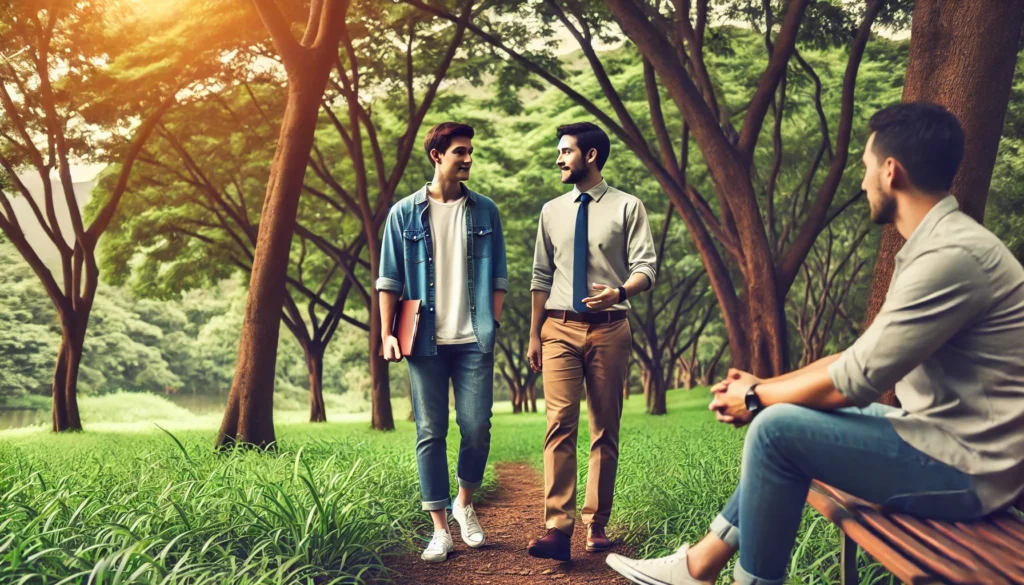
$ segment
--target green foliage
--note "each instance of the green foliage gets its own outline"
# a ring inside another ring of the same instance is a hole
[[[985,223],[1004,241],[1019,260],[1024,261],[1024,191],[1021,187],[1024,182],[1024,52],[1018,54],[1018,60],[991,184],[985,218]]]
[[[0,367],[0,403],[16,397],[49,392],[53,367],[59,343],[59,327],[52,315],[52,306],[31,270],[24,262],[10,244],[0,242],[0,354],[3,358]]]

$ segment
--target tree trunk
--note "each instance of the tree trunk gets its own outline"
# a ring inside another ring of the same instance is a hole
[[[68,335],[65,331],[59,349],[52,388],[52,432],[59,432],[70,430],[66,405],[66,393],[68,346]]]
[[[241,443],[268,449],[275,441],[272,407],[281,312],[283,306],[290,248],[303,181],[312,144],[322,95],[326,85],[328,69],[314,62],[305,66],[313,70],[303,76],[290,74],[287,104],[261,215],[234,380],[217,441],[219,447]]]
[[[645,397],[648,414],[655,415],[663,415],[667,413],[666,406],[666,392],[667,384],[664,378],[664,374],[659,364],[655,363],[653,367],[645,370],[643,376]]]
[[[82,427],[77,402],[77,380],[83,354],[84,336],[84,327],[79,326],[79,320],[76,315],[69,310],[61,316],[62,324],[62,337],[55,369],[52,391],[52,405],[51,428],[53,432],[80,431]]]
[[[530,406],[529,412],[537,413],[536,384],[536,380],[535,378],[529,382],[526,388],[527,399]]]
[[[306,350],[306,359],[310,382],[310,422],[326,422],[326,413],[322,389],[323,369],[323,361],[324,347],[313,344]]]
[[[85,324],[81,323],[67,349],[67,375],[64,388],[65,396],[64,403],[67,415],[67,430],[82,431],[82,426],[77,401],[77,384],[83,353],[85,330]]]
[[[965,153],[951,190],[964,212],[981,222],[1007,107],[1024,17],[1024,3],[1020,0],[977,0],[970,2],[948,2],[940,0],[918,0],[913,10],[910,52],[902,102],[925,100],[944,106],[961,122],[965,135]],[[883,229],[866,311],[865,329],[871,324],[884,302],[893,272],[895,256],[905,242],[893,225]],[[879,401],[886,404],[899,405],[891,389]]]
[[[518,379],[514,379],[510,385],[512,410],[513,414],[523,413],[525,400],[525,389],[522,383]]]
[[[369,340],[369,352],[371,387],[372,428],[378,430],[394,430],[393,414],[390,399],[390,385],[388,363],[381,354],[382,341],[380,297],[378,291],[373,287],[371,297],[370,329]],[[371,253],[371,275],[379,274],[380,250],[380,245],[378,237],[368,239]]]

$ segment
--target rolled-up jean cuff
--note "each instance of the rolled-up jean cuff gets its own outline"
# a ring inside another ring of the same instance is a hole
[[[739,550],[739,540],[740,536],[739,529],[728,521],[724,516],[718,515],[713,521],[710,526],[709,531],[717,536],[731,548],[734,550]]]
[[[470,482],[462,479],[462,478],[457,477],[457,481],[459,486],[463,488],[472,489],[476,489],[482,486],[483,481],[482,480],[474,482]]]
[[[450,498],[446,498],[446,499],[434,501],[426,501],[422,502],[422,510],[427,511],[434,511],[446,509],[450,504]]]
[[[784,576],[777,579],[765,579],[757,577],[749,573],[742,568],[739,561],[737,562],[734,571],[734,580],[740,585],[784,585],[786,580]]]

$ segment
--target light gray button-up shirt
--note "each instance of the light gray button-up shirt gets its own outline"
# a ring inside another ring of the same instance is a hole
[[[1010,504],[1024,490],[1024,269],[1005,245],[993,234],[958,209],[956,200],[949,195],[932,208],[895,258],[895,268],[884,305],[869,329],[828,369],[837,390],[860,407],[869,404],[894,385],[903,409],[889,416],[898,435],[919,451],[975,477],[978,496],[986,513]]]
[[[640,199],[610,186],[604,181],[588,191],[593,198],[588,207],[588,291],[592,282],[616,288],[623,285],[633,273],[641,273],[647,276],[652,287],[656,280],[656,252],[645,207]],[[581,192],[575,186],[572,191],[546,203],[541,211],[536,242],[531,291],[547,291],[551,294],[545,306],[547,310],[573,311],[573,277],[575,228]],[[610,310],[629,310],[630,304],[628,300],[610,307]]]

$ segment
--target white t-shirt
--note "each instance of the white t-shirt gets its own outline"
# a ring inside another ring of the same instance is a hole
[[[427,195],[429,222],[433,245],[436,328],[437,345],[452,345],[477,342],[472,325],[468,288],[466,232],[466,196],[448,203],[438,201]]]

